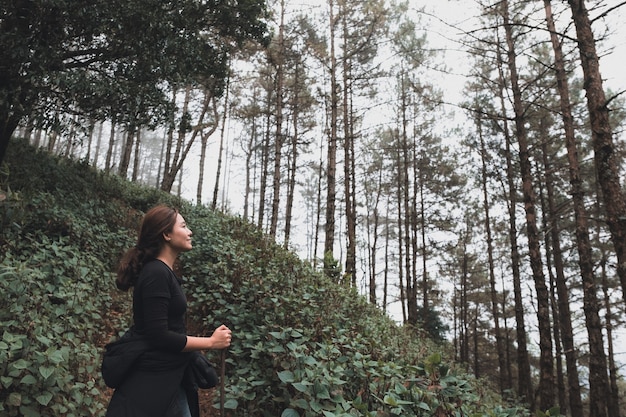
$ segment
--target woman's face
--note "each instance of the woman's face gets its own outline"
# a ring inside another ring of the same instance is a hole
[[[193,233],[187,226],[185,220],[180,213],[177,213],[177,217],[174,225],[171,232],[164,234],[166,242],[174,251],[179,252],[184,252],[188,251],[192,249],[192,242],[191,237]]]

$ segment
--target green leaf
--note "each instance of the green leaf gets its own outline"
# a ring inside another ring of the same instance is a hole
[[[22,402],[22,399],[21,394],[14,392],[10,393],[7,399],[7,404],[11,405],[12,406],[20,406]]]
[[[50,401],[52,398],[52,393],[48,392],[45,392],[35,397],[36,398],[37,402],[43,406],[47,406]]]
[[[37,381],[34,377],[33,375],[30,374],[26,375],[20,380],[20,384],[29,385],[33,385],[38,382]]]
[[[308,387],[312,385],[310,382],[306,381],[300,381],[302,382],[297,382],[292,384],[294,388],[300,392],[306,392],[308,391]]]
[[[317,398],[320,399],[331,399],[329,392],[327,387],[319,383],[315,383],[315,393]]]
[[[56,368],[52,367],[41,366],[40,368],[39,366],[39,372],[45,380],[46,379],[48,378],[54,373],[55,369]]]
[[[225,409],[234,410],[238,407],[238,401],[235,399],[227,399],[229,400],[225,401],[224,406]]]
[[[4,388],[7,388],[11,386],[13,382],[13,378],[8,376],[0,376],[0,382]]]
[[[27,361],[23,359],[18,359],[18,360],[12,363],[11,364],[12,367],[16,369],[22,370],[27,368],[30,366],[30,362]]]
[[[292,372],[288,370],[284,371],[278,372],[278,376],[280,380],[284,383],[291,383],[295,381],[295,378],[293,372]]]
[[[26,417],[40,417],[41,413],[31,406],[21,406],[20,409],[21,416]]]
[[[46,346],[50,346],[51,343],[51,339],[47,337],[42,335],[35,336],[39,342]]]
[[[293,405],[304,410],[308,410],[311,408],[309,402],[303,398],[299,398],[292,403]]]
[[[59,364],[63,362],[64,361],[63,352],[60,350],[54,350],[49,356],[50,361],[55,364]]]
[[[299,415],[294,409],[288,408],[281,413],[281,417],[299,417]]]

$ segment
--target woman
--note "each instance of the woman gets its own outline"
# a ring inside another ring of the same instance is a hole
[[[178,210],[159,204],[145,214],[140,229],[137,244],[125,253],[119,265],[116,284],[120,290],[126,291],[133,287],[133,326],[121,340],[107,346],[107,352],[117,349],[117,353],[105,356],[116,356],[117,362],[103,362],[103,373],[107,385],[116,388],[107,411],[107,417],[130,416],[143,416],[184,417],[199,416],[197,390],[188,368],[195,352],[207,349],[222,349],[228,347],[231,341],[231,330],[222,324],[210,337],[187,337],[185,325],[186,299],[181,287],[181,281],[173,271],[179,254],[192,249],[191,231]],[[115,382],[110,384],[110,372],[117,373]]]

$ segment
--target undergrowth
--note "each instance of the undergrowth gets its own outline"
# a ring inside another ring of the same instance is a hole
[[[248,223],[181,200],[151,188],[142,187],[92,169],[87,164],[54,158],[21,142],[12,142],[0,176],[1,215],[0,252],[0,414],[8,416],[103,416],[110,393],[101,381],[99,369],[103,345],[123,332],[129,323],[130,295],[114,291],[113,272],[121,252],[134,243],[135,232],[144,210],[161,202],[179,206],[194,233],[194,250],[183,255],[181,262],[189,304],[189,329],[207,335],[223,322],[233,329],[234,341],[226,356],[224,408],[228,416],[332,416],[529,416],[523,407],[506,404],[483,383],[457,368],[447,357],[447,348],[431,341],[416,329],[398,326],[353,290],[331,282]],[[209,353],[219,363],[218,351]],[[205,414],[216,415],[216,410],[205,410]],[[558,415],[557,409],[545,415]]]

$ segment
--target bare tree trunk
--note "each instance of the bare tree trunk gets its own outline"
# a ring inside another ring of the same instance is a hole
[[[273,186],[273,194],[270,227],[269,232],[270,236],[276,236],[280,205],[281,183],[282,147],[285,140],[285,136],[282,125],[283,117],[284,78],[284,56],[285,52],[284,41],[284,15],[285,13],[284,0],[280,0],[280,20],[278,38],[278,50],[275,57],[270,56],[270,61],[276,61],[276,106],[275,110],[276,124],[275,128],[274,157]]]
[[[467,252],[467,242],[469,234],[469,225],[467,225],[466,231],[463,235],[460,245],[462,249],[462,258],[460,276],[460,301],[459,305],[460,311],[460,339],[459,358],[462,363],[469,364],[469,347],[470,343],[469,336],[469,316],[468,293],[469,260]]]
[[[139,174],[140,166],[140,160],[141,162],[140,155],[141,133],[141,128],[136,129],[136,135],[133,166],[132,177],[132,182],[136,182]]]
[[[404,281],[404,277],[405,269],[402,264],[405,261],[404,256],[404,236],[403,203],[404,199],[403,192],[403,186],[402,159],[400,155],[400,149],[397,149],[396,154],[396,165],[398,170],[396,180],[397,227],[398,229],[398,281],[400,293],[400,300],[402,308],[402,320],[406,323],[408,319],[407,314],[407,303],[408,291],[405,286]],[[398,148],[401,146],[398,143]]]
[[[130,160],[132,152],[133,146],[133,140],[135,132],[135,127],[129,124],[124,144],[120,158],[120,163],[118,169],[118,175],[124,178],[127,176],[129,165],[130,167]]]
[[[344,56],[342,60],[343,68],[342,74],[343,76],[343,122],[344,144],[344,192],[347,241],[345,267],[345,279],[349,280],[352,286],[356,286],[356,216],[353,191],[355,179],[354,166],[354,138],[353,127],[354,123],[351,105],[352,99],[351,60],[345,56],[346,52],[344,48]],[[349,43],[349,37],[346,19],[347,13],[345,3],[339,3],[342,4],[341,9],[343,36],[343,41],[344,45]]]
[[[607,407],[608,415],[612,417],[620,417],[620,408],[619,403],[620,401],[618,380],[619,376],[618,367],[615,361],[614,355],[613,332],[613,323],[612,306],[609,293],[609,286],[606,271],[606,259],[604,256],[601,261],[601,268],[602,286],[604,298],[605,318],[605,326],[607,334],[608,357],[609,369],[610,396],[608,395]]]
[[[590,415],[597,417],[607,416],[604,399],[608,390],[606,362],[598,303],[596,293],[592,253],[587,222],[587,214],[584,202],[584,195],[580,176],[576,142],[567,81],[560,44],[555,34],[550,2],[546,0],[544,3],[554,51],[561,107],[563,117],[576,224],[576,237],[583,288],[583,300],[590,351],[589,369],[590,403]],[[595,80],[600,83],[596,87],[601,95],[602,106],[605,105],[593,39],[590,27],[582,28],[589,24],[583,1],[570,2],[576,23],[579,40],[579,46],[584,68],[586,89],[591,87],[587,84]],[[570,404],[573,416],[581,416],[580,391],[574,374],[575,358],[569,358],[568,373],[570,392]],[[603,136],[607,133],[602,126],[603,133],[598,134],[595,129],[597,123],[604,120],[608,129],[608,113],[603,116],[591,116],[594,145],[596,152],[596,169],[612,168],[598,164],[602,158],[597,147],[598,143],[607,140],[611,142],[611,134],[609,129],[607,138]],[[616,192],[617,201],[605,200],[605,205],[609,206],[608,211],[616,209],[622,204],[621,214],[624,214],[619,185],[616,181],[617,188],[610,186],[611,192]],[[596,95],[593,100],[588,89],[587,94],[590,114],[598,104]],[[611,173],[598,174],[601,185],[604,181],[615,181]],[[565,308],[567,293],[559,293],[560,303]],[[596,58],[594,65],[586,61],[593,58],[582,56],[591,52]],[[561,324],[567,326],[566,320],[571,321],[571,317],[563,317]],[[585,35],[590,37],[584,42],[580,41]],[[615,245],[618,252],[623,242]],[[594,76],[588,73],[594,68]],[[569,348],[565,345],[566,353]],[[611,229],[611,220],[608,225]],[[613,216],[619,212],[613,212]],[[613,239],[618,236],[614,234]]]
[[[502,291],[501,307],[503,312],[504,332],[504,342],[506,358],[506,386],[513,388],[512,368],[511,355],[511,347],[512,345],[510,335],[510,330],[507,318],[507,308],[508,304],[507,299],[507,291]],[[502,288],[506,288],[504,273],[501,277],[501,284]]]
[[[247,149],[244,150],[246,163],[245,170],[245,191],[244,196],[243,217],[246,220],[254,215],[250,213],[250,199],[252,193],[252,200],[254,203],[254,193],[253,188],[254,180],[256,177],[256,163],[252,166],[253,157],[256,153],[257,143],[257,128],[256,117],[253,117],[249,141],[247,142]]]
[[[97,139],[93,162],[93,166],[97,166],[100,153],[100,149],[102,140],[103,130],[103,123],[99,122]]]
[[[569,89],[560,41],[557,36],[551,6],[550,0],[544,0],[544,6],[546,13],[546,18],[555,57],[555,68],[559,93],[560,105],[564,128],[569,167],[570,180],[576,223],[576,233],[579,255],[579,265],[581,269],[581,274],[591,273],[591,252],[582,250],[590,248],[588,231],[586,223],[587,216],[580,176],[578,158],[573,119],[569,95]],[[576,349],[575,349],[569,301],[569,292],[563,270],[562,260],[556,261],[557,265],[557,277],[556,282],[558,298],[559,321],[567,370],[569,406],[573,417],[583,417],[583,409],[578,371]],[[558,244],[558,226],[554,223],[551,227],[554,241]],[[556,221],[555,207],[550,208],[552,218]],[[547,178],[546,182],[549,186],[551,183]],[[546,167],[545,171],[550,172]]]
[[[337,137],[338,111],[338,100],[337,65],[335,51],[335,35],[336,25],[334,13],[334,0],[328,0],[330,16],[329,18],[330,24],[330,79],[330,98],[331,102],[330,133],[328,140],[326,176],[327,180],[325,227],[325,233],[324,256],[325,262],[324,269],[329,270],[332,266],[326,264],[326,260],[333,255],[334,249],[335,227],[336,189],[336,167]]]
[[[159,187],[161,183],[162,178],[162,174],[164,171],[163,166],[164,168],[165,163],[166,147],[169,143],[168,139],[169,137],[169,131],[164,131],[162,140],[161,141],[161,148],[159,154],[159,160],[156,179],[155,183],[155,187]]]
[[[216,169],[216,175],[211,204],[211,208],[215,211],[217,204],[219,185],[221,174],[222,161],[224,149],[225,132],[228,116],[230,109],[229,101],[230,95],[230,74],[227,78],[224,102],[224,116],[222,119],[220,134],[220,142],[218,152],[218,157]],[[217,126],[218,115],[217,108],[217,104],[213,97],[213,102],[214,114],[216,118],[216,128]],[[202,138],[206,142],[208,138],[214,131],[214,128],[211,132],[202,134]],[[198,203],[200,200],[200,195],[198,198]],[[206,144],[202,146],[205,148]]]
[[[297,175],[298,157],[299,127],[298,123],[300,114],[299,94],[300,74],[300,67],[296,62],[296,66],[294,69],[294,80],[295,90],[293,102],[293,113],[292,120],[293,132],[291,140],[291,157],[287,190],[287,197],[285,211],[285,240],[284,244],[286,248],[288,248],[291,234],[291,226],[294,197]]]
[[[414,201],[419,195],[419,219],[417,216],[417,201],[413,206],[411,213],[412,221],[416,228],[419,221],[420,231],[421,251],[420,255],[422,262],[422,295],[423,317],[423,323],[427,322],[430,309],[430,286],[428,276],[427,259],[428,261],[428,246],[426,234],[427,224],[426,207],[424,190],[427,173],[421,163],[419,165],[416,177],[420,180],[417,187],[417,191]],[[417,270],[416,266],[417,250],[417,230],[413,238],[414,257],[413,284],[417,298]],[[418,162],[415,157],[415,162],[416,166]]]
[[[403,70],[400,75],[400,86],[401,90],[400,95],[401,129],[397,140],[398,152],[398,176],[397,178],[399,190],[398,199],[398,214],[403,223],[403,230],[399,237],[404,249],[404,255],[401,259],[404,263],[404,268],[406,288],[405,292],[407,309],[407,322],[416,326],[419,320],[417,301],[417,289],[415,285],[415,277],[413,276],[412,257],[411,221],[416,219],[410,207],[409,188],[410,190],[410,178],[409,169],[410,165],[409,148],[414,148],[409,145],[407,126],[409,121],[407,116],[408,104],[406,75]],[[414,181],[419,180],[415,177]]]
[[[112,168],[112,163],[113,153],[115,141],[115,128],[116,124],[114,119],[111,122],[111,127],[110,131],[108,148],[106,156],[105,166],[105,170],[108,174]]]
[[[313,264],[316,268],[318,258],[319,234],[321,227],[322,205],[322,182],[324,166],[323,163],[323,151],[322,153],[323,146],[320,145],[320,154],[319,169],[317,179],[318,179],[316,188],[317,192],[316,201],[316,209],[315,230],[314,235],[313,260]]]
[[[378,209],[381,195],[382,177],[382,170],[379,170],[378,175],[378,179],[376,187],[376,193],[372,216],[373,217],[371,225],[371,235],[373,236],[373,240],[370,245],[370,268],[369,291],[369,299],[371,304],[376,305],[377,301],[377,285],[376,280],[377,270],[376,268],[377,264],[376,260],[378,243],[379,219],[379,213]],[[370,225],[368,225],[368,230],[370,229]],[[368,223],[370,217],[368,215]]]
[[[534,407],[534,399],[529,356],[527,345],[527,337],[525,325],[525,313],[523,297],[521,287],[521,275],[520,270],[521,256],[519,252],[518,235],[516,216],[517,200],[517,190],[515,186],[516,178],[511,147],[512,139],[509,132],[507,117],[502,117],[505,145],[508,200],[509,240],[513,281],[516,328],[518,383],[518,393],[520,397]],[[498,53],[498,68],[500,85],[505,85],[501,59]],[[506,115],[506,108],[502,92],[500,92],[499,97],[502,114]]]
[[[606,214],[606,222],[609,228],[617,259],[617,272],[621,282],[623,299],[626,303],[626,204],[621,188],[619,174],[621,163],[613,142],[612,133],[609,120],[609,110],[603,87],[595,41],[587,9],[584,0],[567,0],[571,7],[573,19],[576,28],[577,38],[584,78],[584,82],[590,119],[596,171],[602,192]],[[596,395],[603,396],[599,390]],[[592,411],[602,412],[593,408]],[[597,414],[601,417],[605,414]],[[599,380],[603,378],[598,375]]]
[[[209,124],[211,128],[211,132],[206,134],[211,135],[217,128],[219,121],[217,113],[216,105],[212,99],[212,96],[207,89],[204,101],[203,106],[196,125],[192,126],[181,123],[178,134],[174,155],[175,156],[171,157],[170,149],[173,139],[173,130],[168,138],[168,145],[166,161],[166,167],[161,185],[161,190],[170,192],[173,186],[177,176],[182,171],[184,163],[198,135],[203,129],[207,127],[204,123],[204,118],[212,101],[213,103],[214,121]],[[187,86],[185,92],[185,97],[183,105],[182,114],[185,115],[188,113],[188,105],[190,98],[191,87]],[[186,143],[186,135],[191,128],[191,138]]]
[[[496,287],[495,270],[493,251],[493,239],[491,229],[491,221],[489,196],[487,186],[488,177],[487,166],[487,151],[483,137],[482,126],[482,119],[479,115],[477,122],[478,134],[480,142],[481,172],[481,179],[483,199],[484,222],[486,238],[491,300],[491,310],[493,321],[495,335],[499,369],[499,385],[501,393],[511,388],[507,386],[505,354],[500,326],[500,320],[498,296]]]
[[[191,86],[189,85],[185,87],[185,93],[181,112],[182,114],[182,119],[178,131],[178,135],[174,152],[174,154],[171,153],[171,147],[173,143],[174,126],[172,126],[170,137],[171,138],[168,142],[166,157],[165,171],[163,174],[163,179],[161,185],[161,190],[169,192],[171,191],[181,164],[181,154],[187,132],[187,127],[184,122],[184,119],[188,113],[188,110],[190,98]],[[173,99],[175,102],[176,93],[175,90]]]
[[[474,312],[474,316],[472,321],[473,325],[473,356],[474,362],[473,360],[474,375],[478,378],[482,377],[481,373],[479,357],[480,357],[479,353],[478,332],[478,326],[479,308],[478,303],[476,303]]]
[[[388,280],[390,267],[389,262],[389,247],[391,242],[390,233],[390,229],[389,220],[387,219],[385,223],[386,230],[385,231],[385,240],[384,263],[383,290],[382,307],[383,311],[387,311],[388,299]],[[390,207],[389,206],[390,201],[388,196],[386,207]]]
[[[550,325],[549,302],[549,296],[543,271],[540,247],[539,231],[537,226],[536,209],[536,199],[533,182],[528,141],[524,118],[524,110],[517,72],[516,53],[512,31],[512,27],[509,21],[509,10],[508,1],[505,0],[501,3],[503,14],[507,48],[508,66],[510,73],[515,119],[515,126],[516,136],[519,148],[519,161],[522,180],[522,187],[526,217],[526,229],[528,240],[529,257],[537,298],[537,318],[539,330],[540,357],[539,361],[540,371],[540,379],[538,392],[540,396],[539,408],[544,411],[552,407],[555,399],[552,348],[552,338]]]
[[[271,131],[271,109],[272,91],[269,89],[268,94],[266,108],[266,122],[262,147],[261,158],[261,176],[259,182],[259,203],[257,225],[258,228],[262,229],[265,213],[267,186],[267,181],[269,170],[269,155]]]
[[[557,219],[559,215],[555,206],[555,201],[553,182],[552,167],[549,160],[547,142],[549,135],[546,128],[546,123],[544,115],[540,115],[538,133],[541,141],[540,145],[544,176],[543,181],[539,181],[539,194],[541,202],[542,224],[544,231],[549,229],[550,233],[544,233],[544,244],[546,255],[546,269],[549,277],[550,303],[554,324],[553,329],[555,350],[558,404],[562,413],[566,414],[567,408],[566,393],[563,375],[561,339],[561,332],[559,324],[566,319],[563,314],[570,316],[569,303],[565,302],[563,313],[558,307],[556,295],[556,286],[565,286],[564,266],[559,234],[560,229]],[[554,266],[551,264],[554,258]],[[542,176],[538,172],[538,177]],[[568,337],[564,335],[565,340]]]
[[[88,142],[87,151],[85,157],[85,161],[89,162],[91,158],[91,153],[93,138],[93,136],[95,128],[95,121],[92,117],[89,122],[88,135]]]

